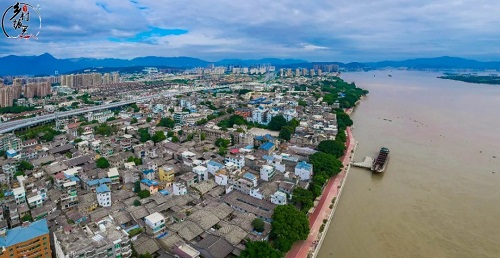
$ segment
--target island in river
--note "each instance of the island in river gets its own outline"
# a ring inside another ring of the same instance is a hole
[[[440,76],[437,78],[446,79],[460,81],[464,82],[480,84],[491,84],[500,85],[500,76],[499,76],[495,74],[486,75],[468,74],[446,74],[442,76]]]

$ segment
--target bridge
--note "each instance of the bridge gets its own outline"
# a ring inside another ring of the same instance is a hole
[[[60,118],[65,117],[78,115],[86,113],[128,105],[139,102],[149,101],[149,100],[161,97],[170,97],[175,96],[180,94],[184,94],[193,92],[214,90],[231,87],[229,86],[219,86],[217,87],[210,87],[198,88],[187,90],[157,94],[149,96],[139,97],[135,99],[117,102],[96,106],[77,109],[74,110],[38,116],[30,118],[11,121],[5,122],[0,124],[0,134],[2,134],[20,129],[26,127],[28,127]]]
[[[367,169],[371,169],[374,161],[374,158],[372,157],[366,156],[362,162],[353,162],[352,165],[356,167],[367,168]]]

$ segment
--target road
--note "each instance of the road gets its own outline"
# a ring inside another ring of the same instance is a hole
[[[93,107],[83,108],[63,112],[59,112],[51,114],[43,115],[31,118],[24,119],[5,122],[0,124],[0,134],[9,132],[44,122],[53,120],[57,117],[64,117],[82,114],[84,113],[96,111],[128,105],[134,103],[151,100],[152,99],[162,97],[169,97],[181,94],[206,90],[211,90],[223,88],[227,88],[229,86],[220,86],[218,87],[212,87],[198,88],[190,90],[186,90],[174,92],[163,94],[158,94],[136,98],[136,99],[118,102],[101,105]]]
[[[355,144],[352,134],[351,129],[347,127],[347,137],[346,144],[347,148],[346,153],[341,159],[344,167],[341,172],[333,178],[329,180],[325,188],[318,204],[313,213],[309,217],[310,233],[306,240],[295,243],[290,251],[286,254],[286,258],[307,258],[310,250],[316,247],[319,231],[324,219],[329,219],[331,211],[333,212],[330,208],[331,200],[338,195],[340,186],[347,172],[347,168],[350,162],[351,157],[350,156]],[[326,234],[326,230],[322,233]]]

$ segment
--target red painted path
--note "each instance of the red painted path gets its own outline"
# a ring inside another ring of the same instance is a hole
[[[350,161],[350,156],[355,144],[355,142],[352,135],[351,128],[347,128],[347,137],[346,144],[347,148],[346,153],[341,159],[344,167],[341,172],[333,178],[329,180],[325,188],[318,204],[316,208],[309,218],[310,229],[310,233],[307,239],[303,241],[296,242],[290,251],[286,254],[286,258],[306,258],[310,250],[315,247],[315,241],[318,240],[318,233],[324,219],[328,219],[332,211],[329,207],[333,198],[338,195],[340,185],[346,174],[346,169]]]

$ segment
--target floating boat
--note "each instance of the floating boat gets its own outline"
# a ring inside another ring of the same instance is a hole
[[[389,154],[390,152],[388,148],[384,147],[382,147],[377,157],[373,162],[371,170],[374,172],[380,173],[384,172],[385,169],[387,165],[389,158]]]

